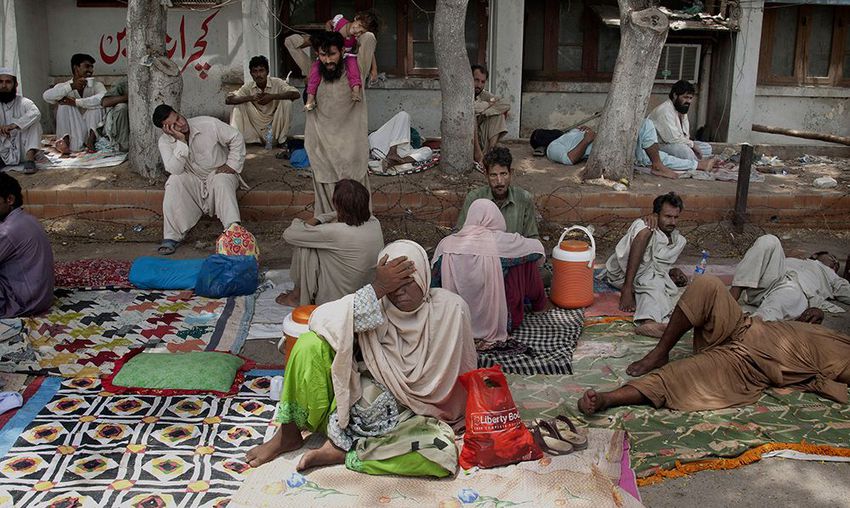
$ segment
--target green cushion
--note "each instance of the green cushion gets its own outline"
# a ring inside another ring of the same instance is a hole
[[[238,371],[245,361],[241,358],[228,353],[208,351],[210,352],[163,353],[139,353],[130,359],[113,378],[112,384],[116,386],[153,389],[213,391],[226,392],[230,390]]]

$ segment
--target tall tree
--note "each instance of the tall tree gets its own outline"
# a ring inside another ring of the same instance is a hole
[[[437,0],[434,22],[434,44],[440,83],[442,104],[441,133],[442,137],[441,152],[441,168],[449,174],[460,174],[470,170],[473,158],[474,117],[473,108],[473,88],[469,61],[466,49],[464,23],[468,0]]]
[[[137,172],[152,180],[164,172],[157,144],[159,130],[151,123],[151,115],[155,107],[163,102],[179,110],[183,84],[179,67],[167,57],[165,44],[167,15],[163,0],[129,0],[127,11],[127,33],[129,41],[128,60],[129,115],[130,123],[130,145],[129,158],[131,167]]]
[[[590,157],[581,175],[584,180],[605,176],[610,179],[632,178],[636,139],[645,114],[668,29],[668,18],[654,4],[653,0],[619,0],[621,40],[611,83]]]

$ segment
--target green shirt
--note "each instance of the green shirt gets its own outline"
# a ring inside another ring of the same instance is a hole
[[[507,199],[500,206],[500,210],[505,220],[508,233],[518,233],[527,238],[538,238],[539,234],[536,219],[536,214],[533,197],[531,193],[521,188],[511,185],[508,189]],[[469,192],[459,215],[457,225],[458,230],[463,227],[470,206],[477,199],[488,199],[495,202],[490,186],[483,186]]]

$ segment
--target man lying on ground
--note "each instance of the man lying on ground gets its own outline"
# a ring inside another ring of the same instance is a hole
[[[162,129],[158,144],[166,172],[170,175],[166,181],[163,203],[163,240],[157,251],[162,255],[172,255],[189,230],[194,227],[204,214],[219,217],[224,230],[241,221],[236,194],[240,184],[247,187],[241,177],[246,151],[242,135],[236,129],[213,117],[202,116],[186,119],[170,106],[163,104],[154,109],[152,120],[155,126]]]
[[[4,166],[15,166],[23,162],[24,174],[32,174],[37,172],[35,158],[41,147],[42,128],[40,122],[40,112],[37,106],[30,99],[17,95],[17,77],[11,68],[0,68],[0,110],[2,114],[0,121],[0,169]]]
[[[680,80],[673,85],[669,94],[669,98],[656,107],[648,116],[655,126],[661,151],[677,158],[696,161],[710,157],[712,153],[712,148],[710,144],[704,142],[692,140],[690,136],[690,127],[687,114],[690,106],[695,98],[695,87],[687,81]]]
[[[679,294],[679,288],[687,285],[687,278],[681,270],[673,266],[687,243],[676,227],[678,218],[683,208],[683,201],[677,194],[671,192],[657,197],[653,203],[653,213],[657,219],[657,229],[652,229],[642,217],[634,221],[609,258],[601,275],[607,282],[621,290],[619,308],[626,312],[634,312],[634,320],[639,326],[634,331],[641,335],[660,337],[664,330]]]
[[[731,290],[732,296],[744,306],[744,310],[767,321],[796,320],[817,323],[823,322],[824,312],[842,313],[844,309],[828,301],[833,299],[850,305],[850,282],[838,275],[839,261],[827,252],[818,252],[806,260],[786,257],[779,239],[773,235],[763,235],[756,240],[736,268]]]
[[[52,305],[54,285],[53,256],[49,240],[39,221],[22,209],[23,201],[20,184],[15,179],[6,173],[0,172],[0,317],[5,318],[34,315],[46,310]]]
[[[645,119],[639,131],[635,149],[635,163],[640,166],[650,167],[652,175],[674,179],[678,178],[680,172],[699,169],[706,171],[712,171],[715,159],[707,159],[698,161],[678,158],[661,151],[659,147],[655,126],[651,120]],[[568,165],[573,165],[589,157],[592,149],[592,143],[595,138],[595,132],[589,127],[583,126],[576,129],[572,129],[548,145],[546,155],[552,161]]]
[[[370,196],[365,186],[355,180],[343,179],[336,184],[333,195],[334,211],[306,220],[295,218],[283,234],[284,241],[293,247],[292,263],[290,271],[295,287],[288,293],[282,293],[276,300],[279,304],[295,307],[300,305],[313,304],[320,305],[352,293],[374,278],[375,260],[384,243],[380,223],[371,213],[369,208]]]
[[[812,392],[845,405],[848,401],[848,384],[850,380],[850,337],[819,325],[787,321],[767,322],[756,316],[745,315],[724,284],[715,276],[703,275],[695,278],[678,303],[660,341],[650,353],[628,367],[627,373],[632,376],[643,376],[609,392],[586,391],[578,403],[578,408],[587,415],[624,405],[649,405],[684,411],[713,410],[755,403],[767,387],[792,387]],[[690,328],[694,329],[694,356],[668,363],[669,351]]]

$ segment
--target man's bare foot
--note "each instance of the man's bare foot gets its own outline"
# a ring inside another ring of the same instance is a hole
[[[668,363],[669,359],[669,355],[665,353],[657,353],[655,349],[640,360],[629,365],[626,370],[627,374],[633,377],[638,377],[647,373]]]
[[[294,290],[287,292],[282,292],[275,300],[279,305],[293,307],[298,307],[300,304],[300,291]]]
[[[708,172],[715,172],[714,167],[716,163],[716,159],[712,158],[708,159],[704,159],[699,161],[698,160],[697,169],[702,170]]]
[[[659,338],[661,338],[665,329],[667,325],[665,324],[656,322],[651,320],[647,320],[641,324],[635,329],[635,333],[638,335]]]
[[[95,151],[95,145],[97,137],[94,131],[90,129],[84,143],[85,146],[88,151],[93,152]]]
[[[592,389],[590,389],[585,391],[585,392],[577,404],[579,410],[584,414],[588,416],[592,415],[607,408],[606,399],[603,393],[599,393]]]
[[[304,454],[297,466],[297,471],[304,471],[316,467],[341,464],[345,463],[345,458],[346,452],[338,448],[328,439],[320,448],[308,451]]]
[[[252,467],[258,467],[276,458],[282,454],[300,448],[303,444],[303,439],[300,432],[294,423],[289,423],[281,426],[270,441],[254,447],[247,452],[245,456],[245,461]]]
[[[70,139],[68,135],[64,136],[64,137],[57,139],[54,143],[53,147],[63,155],[68,155],[71,153],[70,146]]]
[[[656,176],[673,179],[679,179],[679,174],[667,167],[663,165],[653,165],[651,168],[651,174]]]

